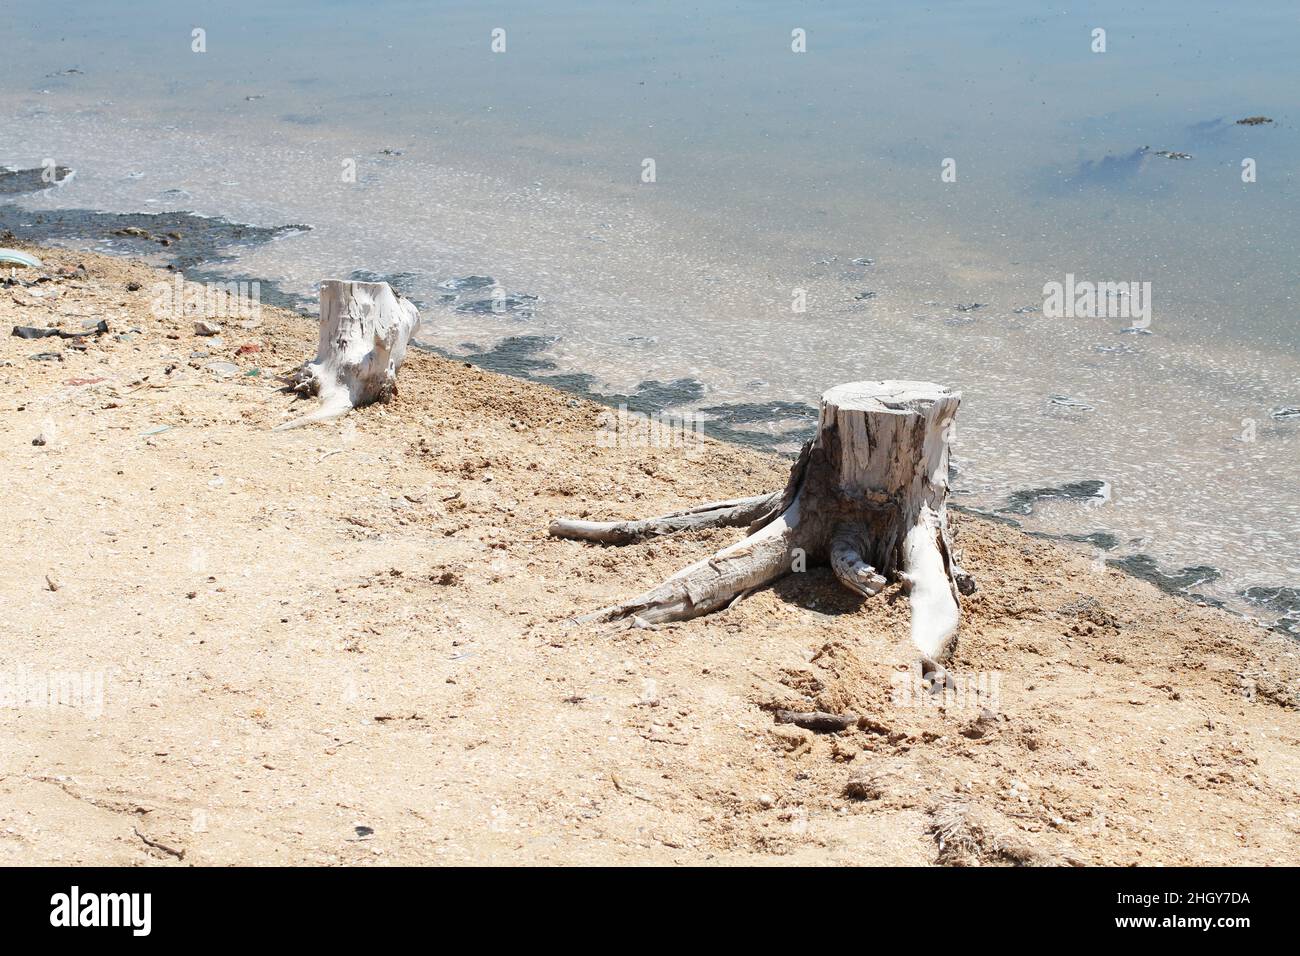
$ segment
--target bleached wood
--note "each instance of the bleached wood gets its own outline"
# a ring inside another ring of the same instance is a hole
[[[697,617],[726,607],[737,597],[773,581],[789,571],[792,551],[798,546],[798,511],[795,507],[745,539],[685,568],[656,587],[630,600],[586,616],[579,621],[629,620],[639,624],[651,624]]]
[[[410,338],[419,323],[418,311],[412,302],[396,294],[386,282],[378,283],[326,280],[320,285],[320,329],[317,356],[284,379],[290,388],[304,395],[318,395],[321,401],[317,411],[275,427],[281,430],[338,417],[354,408],[374,402],[387,402],[397,391],[396,376],[404,360]]]
[[[829,557],[832,570],[838,580],[848,588],[864,596],[875,596],[887,585],[887,580],[862,558],[863,552],[868,550],[862,537],[861,530],[853,524],[843,524],[838,526],[832,534]]]
[[[866,598],[880,592],[892,577],[906,588],[911,609],[911,640],[925,661],[933,665],[950,654],[960,619],[960,594],[973,591],[973,582],[956,566],[947,527],[946,509],[949,439],[961,396],[945,387],[919,381],[850,382],[823,394],[817,432],[794,466],[785,493],[712,504],[642,522],[580,522],[560,520],[551,525],[551,535],[621,544],[686,528],[758,522],[749,537],[687,568],[640,596],[591,614],[579,620],[620,620],[646,624],[685,619],[719,610],[808,561],[825,561],[843,586]]]
[[[823,395],[817,439],[835,481],[832,498],[859,511],[858,521],[866,552],[860,557],[875,570],[897,577],[906,587],[911,608],[911,640],[926,659],[937,662],[949,652],[959,622],[959,593],[946,519],[950,427],[960,403],[960,395],[932,383],[902,381],[852,383],[835,387]]]
[[[625,544],[678,531],[718,527],[733,527],[749,525],[768,511],[779,499],[779,492],[770,494],[715,502],[649,519],[609,522],[595,522],[573,519],[557,519],[548,527],[549,534],[558,537],[592,541],[608,544]]]

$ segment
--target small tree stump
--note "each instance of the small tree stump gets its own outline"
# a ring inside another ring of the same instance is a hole
[[[355,408],[372,402],[387,402],[397,391],[396,376],[405,357],[409,341],[419,322],[418,311],[412,302],[396,294],[386,282],[378,283],[325,280],[320,284],[320,330],[317,356],[283,379],[289,388],[303,395],[318,395],[322,402],[315,412],[275,427],[281,430],[338,417]]]
[[[722,502],[643,521],[605,523],[559,520],[550,526],[551,535],[620,544],[685,528],[732,526],[750,521],[750,536],[681,571],[638,597],[591,614],[580,620],[623,620],[644,624],[686,619],[727,607],[739,598],[808,562],[825,562],[844,586],[863,597],[875,595],[893,578],[907,590],[911,609],[911,639],[926,662],[934,664],[948,656],[955,642],[960,612],[959,593],[972,593],[975,584],[954,562],[946,515],[949,438],[961,396],[945,387],[918,381],[851,382],[823,394],[817,434],[803,449],[784,492]]]

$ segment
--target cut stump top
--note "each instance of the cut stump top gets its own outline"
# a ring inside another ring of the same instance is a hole
[[[922,411],[934,403],[942,401],[960,401],[961,395],[948,387],[928,382],[896,380],[866,381],[841,384],[826,391],[822,397],[823,406],[832,406],[843,411],[860,411],[883,414],[908,414]]]
[[[322,291],[328,288],[343,292],[367,294],[373,298],[377,298],[387,292],[396,297],[400,297],[387,281],[366,281],[342,279],[323,279],[318,286],[318,290]]]

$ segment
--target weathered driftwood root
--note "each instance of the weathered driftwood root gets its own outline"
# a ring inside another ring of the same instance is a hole
[[[288,388],[303,395],[317,395],[322,400],[317,411],[275,427],[281,430],[335,418],[361,405],[387,401],[397,392],[396,377],[406,355],[409,340],[419,323],[419,312],[411,302],[395,294],[386,282],[373,283],[326,280],[320,286],[320,330],[317,357],[282,378]]]
[[[823,395],[817,434],[802,452],[784,492],[716,503],[648,520],[604,523],[560,520],[550,526],[551,535],[618,544],[685,529],[750,525],[750,536],[687,568],[635,598],[585,616],[579,620],[621,620],[644,624],[686,619],[725,608],[752,591],[812,562],[826,562],[842,585],[865,598],[879,593],[891,578],[905,586],[911,608],[911,639],[926,661],[938,662],[951,652],[960,617],[959,593],[971,593],[974,582],[955,565],[945,511],[950,429],[961,395],[931,383],[889,381],[854,383],[835,387]]]
[[[581,617],[580,621],[628,620],[640,624],[652,624],[692,618],[722,609],[737,599],[787,573],[790,569],[791,555],[796,551],[796,530],[782,515],[758,531],[735,544],[682,570],[655,588],[631,600]]]
[[[714,502],[694,508],[648,519],[616,522],[594,522],[559,518],[550,525],[549,532],[552,536],[592,541],[607,544],[621,544],[632,543],[650,537],[669,534],[680,531],[707,528],[748,526],[767,514],[780,499],[780,492],[752,497]]]

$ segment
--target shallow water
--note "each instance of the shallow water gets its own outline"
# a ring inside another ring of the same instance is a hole
[[[1300,421],[1271,413],[1300,404],[1296,250],[1300,246],[1295,5],[1266,1],[1241,9],[1194,2],[1136,13],[1102,2],[1066,14],[1003,1],[898,5],[864,14],[862,4],[681,3],[251,4],[224,4],[63,3],[13,11],[0,68],[0,162],[27,169],[50,159],[77,172],[57,188],[10,196],[20,226],[41,210],[186,211],[264,227],[310,224],[274,242],[242,244],[214,264],[210,248],[182,266],[250,275],[307,301],[323,276],[390,275],[425,308],[424,341],[455,355],[660,407],[707,408],[716,432],[792,446],[824,387],[857,378],[935,379],[961,388],[964,398],[957,438],[957,500],[1053,533],[1114,535],[1113,561],[1152,555],[1167,572],[1212,565],[1222,576],[1195,586],[1210,596],[1300,582]],[[1043,285],[1079,279],[1152,282],[1151,334],[1123,333],[1129,319],[1046,317]],[[440,281],[472,275],[494,276],[514,303],[505,314],[444,296]],[[1088,480],[1107,483],[1105,498],[1023,495]],[[1091,53],[1093,27],[1107,29],[1107,52]],[[192,28],[206,28],[207,53],[191,52]],[[807,53],[790,51],[792,29],[806,30]],[[1242,183],[1240,163],[1254,159],[1258,181]],[[489,49],[495,27],[506,29],[506,52]],[[130,241],[111,237],[97,244],[138,253]],[[941,181],[944,159],[955,161],[956,181]],[[641,182],[645,159],[655,160],[655,182]]]

